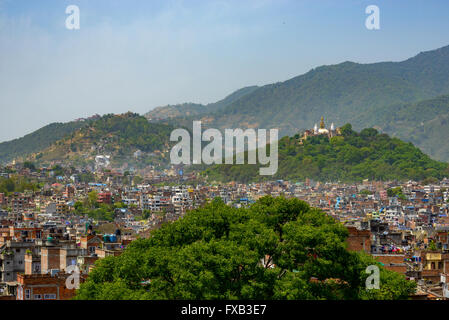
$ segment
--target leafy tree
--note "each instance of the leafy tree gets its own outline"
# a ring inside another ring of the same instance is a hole
[[[380,267],[380,289],[366,290],[365,283],[367,276],[365,270],[368,265],[377,264],[375,260],[365,254],[348,251],[346,241],[348,230],[333,218],[297,199],[263,197],[249,208],[235,208],[227,206],[220,200],[216,199],[199,209],[190,212],[177,221],[165,224],[147,239],[138,239],[130,244],[122,255],[97,261],[95,267],[77,293],[77,299],[406,299],[415,289],[414,282],[407,281],[404,277]]]
[[[27,168],[31,170],[32,171],[36,171],[36,167],[35,167],[34,163],[33,163],[29,161],[25,161],[23,165],[24,168]]]
[[[136,184],[140,184],[144,181],[142,177],[140,176],[135,176],[133,179],[133,183]]]
[[[15,175],[11,175],[10,178],[6,178],[0,177],[0,193],[3,193],[8,194],[14,192],[22,192],[26,190],[35,191],[39,189],[39,184],[35,181],[33,181],[23,177]]]
[[[98,207],[98,192],[96,190],[92,190],[92,191],[88,193],[88,204],[90,208],[94,208]]]
[[[372,195],[373,193],[373,192],[369,190],[364,189],[360,191],[360,194],[363,195]]]
[[[9,178],[7,179],[2,179],[2,181],[0,183],[0,191],[4,193],[7,193],[14,192],[16,188],[15,184],[13,180],[14,179]]]
[[[97,207],[87,211],[87,214],[90,218],[101,221],[114,221],[115,215],[115,211],[112,205],[102,204],[97,204]]]
[[[437,249],[437,247],[434,241],[432,241],[434,240],[430,241],[429,246],[428,246],[430,250],[436,251]]]
[[[438,179],[437,179],[434,177],[429,177],[423,180],[423,184],[433,184],[438,183]]]
[[[84,215],[86,211],[86,209],[84,207],[83,203],[79,201],[76,201],[74,205],[75,213],[79,215]]]
[[[62,167],[59,165],[57,165],[51,168],[51,169],[54,173],[55,176],[60,176],[64,175],[64,171]]]

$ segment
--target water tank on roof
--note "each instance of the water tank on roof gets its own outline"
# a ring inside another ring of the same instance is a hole
[[[106,233],[103,237],[103,241],[105,242],[109,242],[110,240],[108,235]]]
[[[59,272],[59,269],[52,269],[51,268],[50,273],[52,277],[56,276]]]
[[[117,239],[116,235],[110,235],[109,237],[111,242],[116,242],[117,240]]]

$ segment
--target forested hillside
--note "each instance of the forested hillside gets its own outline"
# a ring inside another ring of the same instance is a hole
[[[259,176],[259,165],[216,165],[203,172],[211,180],[249,182],[253,181],[278,179],[301,180],[308,178],[321,181],[342,181],[347,182],[360,181],[364,179],[379,180],[422,180],[428,178],[438,178],[449,177],[448,163],[439,162],[432,159],[410,143],[404,142],[397,138],[392,138],[385,134],[381,134],[375,129],[364,129],[359,133],[353,130],[351,125],[347,124],[341,128],[342,135],[330,138],[326,135],[308,137],[305,141],[301,141],[301,135],[298,134],[292,137],[284,137],[279,142],[279,167],[277,173],[273,176]]]
[[[0,163],[6,163],[18,157],[22,157],[27,155],[44,149],[48,147],[54,142],[59,140],[81,128],[89,124],[86,122],[69,122],[67,123],[53,123],[21,138],[6,142],[0,143]]]

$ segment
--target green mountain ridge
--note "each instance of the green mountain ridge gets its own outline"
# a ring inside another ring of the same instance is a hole
[[[403,140],[412,142],[422,150],[438,160],[449,161],[449,143],[444,135],[448,132],[449,58],[449,46],[435,50],[421,53],[414,57],[401,62],[384,62],[369,64],[360,64],[352,62],[345,62],[335,65],[318,67],[304,74],[285,81],[259,87],[255,86],[244,88],[236,91],[220,101],[206,105],[192,103],[158,108],[148,113],[144,116],[168,135],[160,140],[169,140],[169,133],[164,128],[182,127],[190,128],[193,120],[202,120],[204,130],[208,127],[221,129],[230,128],[279,128],[280,136],[291,135],[309,128],[323,115],[327,122],[339,126],[351,122],[356,130],[372,127]],[[0,143],[0,163],[7,163],[14,159],[23,160],[33,153],[35,159],[40,153],[43,160],[60,161],[67,159],[67,149],[53,147],[60,141],[90,126],[90,121],[51,124],[21,138],[6,142]],[[132,149],[139,149],[139,143],[135,146],[125,145],[126,152],[117,155],[123,156]],[[83,150],[83,157],[90,157],[92,153]],[[91,146],[96,138],[102,137],[91,137]]]
[[[381,128],[389,134],[397,134],[391,130],[383,124],[393,121],[394,106],[432,99],[449,93],[449,46],[435,50],[421,53],[402,62],[383,62],[368,64],[361,64],[347,61],[340,64],[317,67],[304,74],[283,82],[265,85],[240,97],[231,103],[215,111],[191,116],[173,116],[171,123],[190,127],[193,120],[202,120],[205,127],[222,129],[229,128],[260,128],[264,129],[279,128],[281,136],[294,134],[299,131],[311,128],[322,115],[329,122],[333,122],[338,126],[351,122],[357,130],[373,126]],[[438,159],[449,161],[449,141],[438,141],[431,137],[427,138],[423,135],[421,139],[413,139],[404,134],[399,136],[406,141],[412,141]],[[415,126],[416,122],[410,122],[410,126]]]
[[[302,129],[310,128],[310,123],[323,116],[339,125],[349,122],[358,114],[366,110],[372,110],[397,103],[405,103],[432,98],[438,95],[449,93],[449,46],[434,51],[420,54],[415,57],[402,62],[386,62],[371,64],[361,64],[350,62],[346,62],[336,65],[318,67],[305,74],[280,83],[265,86],[254,92],[245,96],[218,112],[212,124],[224,127],[246,123],[257,123],[258,127],[265,128],[279,127],[282,134],[292,134]],[[227,119],[233,119],[236,115],[241,116],[239,123],[230,123]],[[361,123],[358,129],[365,127]]]
[[[259,87],[256,86],[252,86],[248,87],[245,87],[234,92],[218,102],[212,103],[206,105],[194,103],[188,103],[172,105],[157,107],[152,110],[144,115],[147,119],[151,120],[155,119],[162,120],[174,118],[180,118],[188,116],[197,116],[206,114],[210,112],[214,112],[219,110],[236,101],[245,95],[250,93],[254,91]]]
[[[5,142],[0,143],[0,163],[7,163],[16,158],[25,157],[32,153],[42,150],[48,147],[53,143],[78,130],[89,124],[89,121],[74,121],[66,123],[52,123],[20,138]]]
[[[121,115],[108,114],[103,116],[84,127],[67,135],[62,139],[55,142],[47,148],[29,156],[28,160],[44,164],[64,163],[74,165],[79,165],[94,164],[96,155],[107,155],[111,156],[111,164],[116,165],[120,165],[126,162],[135,164],[140,163],[144,165],[149,164],[160,164],[166,162],[165,158],[170,145],[169,139],[171,132],[174,128],[167,125],[156,123],[151,123],[144,117],[134,113],[129,112]],[[134,153],[138,150],[143,153],[146,153],[144,157],[135,157]]]

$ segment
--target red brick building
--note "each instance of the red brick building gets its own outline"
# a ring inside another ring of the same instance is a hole
[[[58,270],[59,270],[60,266],[60,248],[58,247],[42,247],[41,250],[41,270],[42,274],[45,274],[49,272],[53,269]]]
[[[35,274],[31,275],[17,274],[17,293],[16,300],[68,300],[74,297],[76,290],[67,288],[66,281],[70,274],[58,274],[54,275],[46,274]],[[81,275],[80,282],[84,279]]]
[[[349,230],[349,235],[347,239],[348,245],[348,250],[353,251],[365,251],[366,253],[370,253],[371,249],[371,232],[368,230],[359,230],[355,227],[350,226],[346,228]]]
[[[403,254],[378,254],[380,255],[373,254],[373,257],[378,261],[383,264],[383,267],[388,270],[397,272],[405,275],[407,271],[407,266],[404,261],[405,259],[405,255]]]
[[[104,192],[106,193],[100,193],[98,196],[98,200],[96,200],[100,203],[111,204],[112,202],[112,194],[109,192]]]
[[[36,274],[40,274],[41,272],[41,258],[30,251],[25,254],[24,258],[25,266],[25,274],[27,275]]]
[[[10,237],[17,239],[27,239],[32,240],[41,239],[42,237],[42,228],[28,227],[22,227],[10,226],[9,229],[10,233]]]

